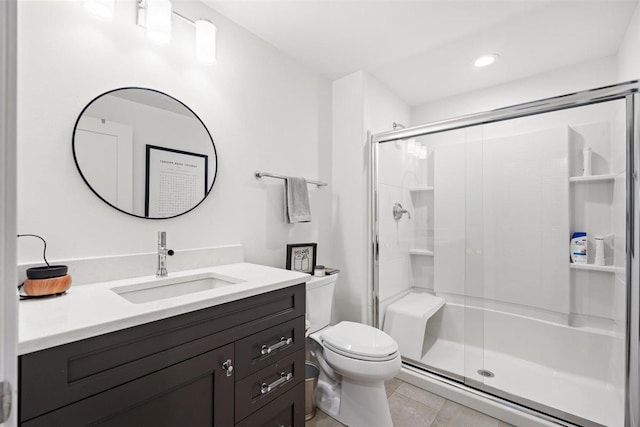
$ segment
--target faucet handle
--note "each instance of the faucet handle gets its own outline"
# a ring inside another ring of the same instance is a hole
[[[393,207],[393,216],[395,220],[400,220],[404,214],[407,214],[408,218],[411,219],[411,215],[408,210],[404,209],[400,203],[396,202]]]

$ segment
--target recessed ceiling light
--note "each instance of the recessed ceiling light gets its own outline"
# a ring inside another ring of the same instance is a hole
[[[474,61],[474,65],[477,67],[484,67],[489,65],[493,63],[499,58],[499,54],[488,54],[479,57]]]

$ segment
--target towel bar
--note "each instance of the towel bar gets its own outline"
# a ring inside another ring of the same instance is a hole
[[[256,178],[268,177],[280,179],[286,179],[286,176],[274,174],[267,172],[256,171],[254,174]],[[328,183],[327,183],[320,181],[311,180],[307,180],[305,181],[309,184],[313,184],[319,187],[324,186],[328,186]]]

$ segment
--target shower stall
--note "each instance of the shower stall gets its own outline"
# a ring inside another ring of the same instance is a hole
[[[638,227],[637,182],[639,83],[636,81],[378,134],[371,136],[372,314],[374,325],[390,334],[399,343],[404,369],[488,397],[495,401],[565,425],[618,427],[629,425],[630,360],[638,344],[637,325],[631,325],[631,311],[637,312],[638,285],[637,236]],[[570,244],[575,233],[586,233],[586,257],[571,254],[582,249]]]

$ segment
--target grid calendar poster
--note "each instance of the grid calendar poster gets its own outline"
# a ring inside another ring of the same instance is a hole
[[[193,208],[205,197],[207,189],[208,156],[156,146],[146,145],[146,188],[145,217],[172,217],[183,213]]]

